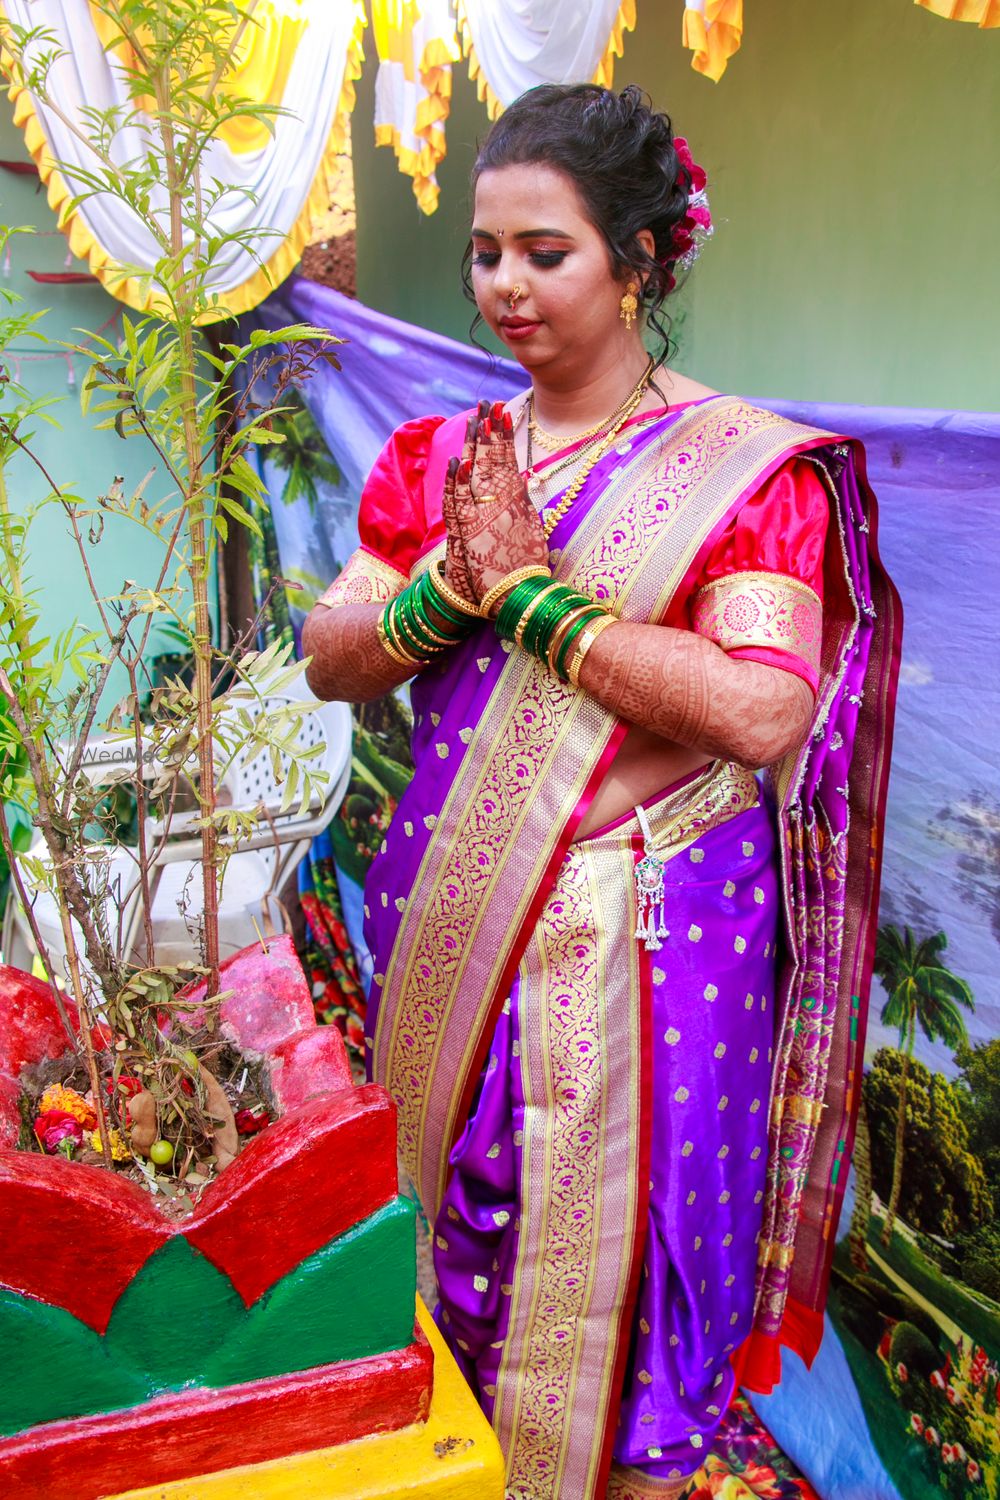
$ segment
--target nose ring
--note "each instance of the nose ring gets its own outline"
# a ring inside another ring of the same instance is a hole
[[[518,301],[522,298],[523,294],[520,284],[514,284],[508,298],[509,307],[511,312],[514,312]]]

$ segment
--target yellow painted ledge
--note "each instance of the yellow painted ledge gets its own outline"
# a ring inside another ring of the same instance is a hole
[[[504,1464],[499,1444],[426,1309],[418,1297],[417,1317],[434,1350],[434,1388],[427,1423],[301,1455],[127,1492],[107,1500],[306,1500],[431,1500],[504,1500]]]

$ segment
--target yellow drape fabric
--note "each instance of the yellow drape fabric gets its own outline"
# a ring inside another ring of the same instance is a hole
[[[914,2],[938,16],[947,19],[973,23],[982,28],[993,28],[1000,27],[1000,0],[914,0]]]
[[[412,179],[414,194],[422,211],[428,215],[436,209],[439,193],[435,169],[446,153],[445,126],[450,107],[452,65],[461,57],[450,0],[372,0],[372,26],[379,64],[376,82],[375,121],[375,144],[392,146],[401,171]]]
[[[730,59],[741,46],[743,26],[743,0],[686,0],[683,16],[682,37],[683,45],[693,53],[691,67],[716,83],[721,79]]]

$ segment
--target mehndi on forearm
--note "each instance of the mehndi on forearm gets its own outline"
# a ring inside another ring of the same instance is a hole
[[[350,604],[331,609],[317,608],[308,617],[303,630],[303,653],[312,658],[306,674],[309,688],[319,699],[358,702],[370,701],[394,689],[414,674],[415,668],[397,663],[386,653],[378,633],[378,625],[384,606],[380,604]]]
[[[674,742],[757,769],[778,759],[802,741],[810,720],[814,696],[807,683],[792,673],[757,662],[729,658],[722,649],[706,638],[684,629],[623,623],[602,632],[582,663],[579,686],[620,717]]]

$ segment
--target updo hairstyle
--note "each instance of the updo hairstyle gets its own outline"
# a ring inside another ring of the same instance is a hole
[[[633,84],[618,93],[594,84],[561,85],[547,84],[529,90],[512,103],[492,126],[478,153],[471,179],[473,191],[483,171],[538,162],[564,172],[573,181],[588,217],[607,243],[613,277],[624,284],[630,277],[641,284],[640,300],[646,309],[649,322],[664,342],[664,355],[669,342],[669,322],[661,311],[662,302],[675,283],[674,268],[680,255],[674,237],[686,214],[692,189],[691,174],[675,150],[672,123],[666,113],[654,111],[649,96]],[[467,297],[474,300],[469,272],[471,245],[463,259],[463,281]],[[654,254],[647,254],[636,235],[647,228],[654,237]]]

